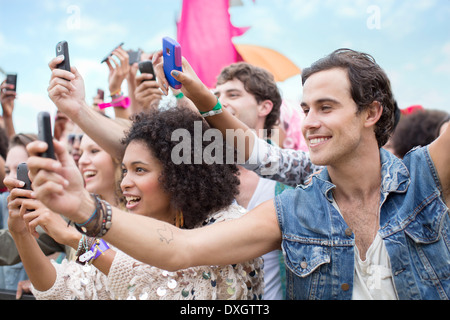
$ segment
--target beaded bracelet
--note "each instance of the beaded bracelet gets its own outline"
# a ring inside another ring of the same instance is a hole
[[[75,224],[76,229],[81,233],[86,235],[89,237],[100,238],[104,236],[108,232],[111,227],[112,223],[112,207],[107,201],[101,200],[99,196],[92,194],[93,197],[96,203],[96,208],[93,214],[90,219],[90,223]],[[92,222],[95,221],[95,224]]]
[[[204,118],[220,114],[223,112],[223,109],[221,104],[219,100],[218,101],[216,105],[211,111],[205,112],[200,111],[200,113]]]
[[[106,211],[104,215],[103,214],[102,225],[100,232],[101,232],[101,236],[99,237],[102,237],[108,232],[112,225],[112,209],[111,205],[107,202],[103,200],[103,204],[105,205],[106,209]]]

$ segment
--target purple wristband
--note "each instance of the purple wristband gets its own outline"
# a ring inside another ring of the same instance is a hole
[[[95,255],[93,258],[93,260],[97,259],[98,257],[110,248],[106,242],[102,239],[97,239],[94,244],[91,248],[90,251],[92,251],[94,254],[95,252],[96,247],[98,247]]]

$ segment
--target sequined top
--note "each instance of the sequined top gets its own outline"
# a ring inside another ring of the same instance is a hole
[[[240,264],[221,266],[205,266],[189,268],[175,272],[169,272],[138,261],[119,250],[115,249],[116,253],[108,277],[94,267],[85,267],[73,261],[64,260],[61,264],[53,263],[57,271],[57,278],[52,288],[44,292],[31,289],[37,300],[96,300],[129,299],[156,300],[160,299],[175,300],[214,300],[238,300],[261,299],[264,290],[263,267],[263,259],[259,258]],[[235,219],[245,214],[246,210],[234,204],[210,216],[202,225],[207,225],[217,222]]]

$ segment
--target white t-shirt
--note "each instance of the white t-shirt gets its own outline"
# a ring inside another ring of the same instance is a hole
[[[352,300],[398,300],[392,277],[392,273],[388,254],[384,243],[378,232],[366,255],[366,260],[362,261],[360,258],[359,251],[355,245],[355,270],[353,294]]]
[[[265,288],[263,298],[265,300],[283,300],[283,295],[280,277],[279,250],[276,250],[263,255],[264,265],[264,274]],[[272,199],[275,197],[275,191],[276,181],[260,178],[259,179],[258,184],[247,207],[249,211],[262,203]]]

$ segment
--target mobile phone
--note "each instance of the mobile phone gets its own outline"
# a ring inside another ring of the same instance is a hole
[[[142,60],[141,59],[142,50],[134,51],[130,50],[128,51],[129,57],[129,65],[133,65],[134,63],[138,63]]]
[[[106,62],[109,58],[110,57],[112,56],[113,51],[120,47],[124,45],[124,44],[122,41],[120,44],[115,47],[115,48],[111,50],[109,54],[105,56],[103,60],[100,62],[102,63]]]
[[[179,43],[175,40],[169,37],[163,37],[163,46],[164,72],[167,80],[170,86],[176,89],[180,89],[182,87],[181,83],[171,76],[171,72],[174,70],[182,71],[182,60],[181,47]]]
[[[21,181],[25,182],[24,188],[23,186],[22,189],[28,190],[32,190],[31,186],[31,182],[28,175],[28,168],[26,163],[22,163],[18,165],[17,170],[17,179]]]
[[[54,152],[53,139],[51,125],[51,120],[50,115],[49,113],[44,111],[45,112],[40,112],[38,115],[38,139],[47,143],[48,144],[48,148],[46,152],[40,154],[41,157],[48,158],[56,159]]]
[[[69,49],[67,41],[60,41],[56,46],[56,56],[64,55],[64,61],[61,63],[57,65],[57,68],[65,70],[71,72],[70,60],[69,55]]]
[[[156,77],[154,71],[153,64],[151,60],[144,60],[146,61],[141,61],[139,64],[139,70],[141,73],[142,74],[146,73],[148,74],[152,74],[154,78],[145,80],[143,81],[156,81]]]
[[[7,89],[10,91],[16,91],[17,81],[17,74],[7,74],[6,83],[7,84],[14,85],[14,88],[12,89]]]

